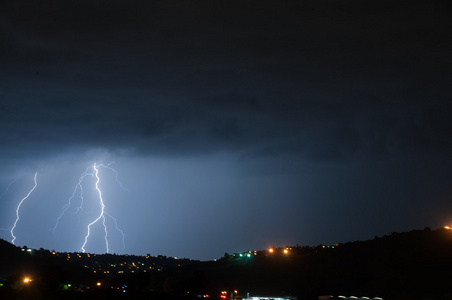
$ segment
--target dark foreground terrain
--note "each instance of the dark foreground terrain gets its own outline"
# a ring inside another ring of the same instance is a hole
[[[0,299],[192,299],[207,298],[220,299],[222,290],[230,298],[243,298],[247,295],[294,296],[300,299],[317,299],[320,295],[381,297],[385,299],[452,299],[452,230],[444,228],[433,230],[427,229],[401,233],[393,233],[370,240],[331,245],[305,246],[296,246],[230,254],[225,253],[224,257],[215,261],[204,262],[161,256],[137,256],[101,255],[74,253],[57,253],[42,249],[38,250],[16,247],[2,240],[0,244],[1,281]]]

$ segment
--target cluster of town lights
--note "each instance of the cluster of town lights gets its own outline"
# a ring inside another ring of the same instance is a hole
[[[287,248],[287,247],[283,249],[283,253],[285,254],[289,254],[291,249],[293,248]],[[268,249],[268,252],[271,253],[275,253],[275,249],[272,247]]]
[[[227,291],[221,291],[221,293],[220,298],[223,299],[227,299]],[[238,293],[237,289],[236,291],[235,289],[232,293],[231,291],[230,298],[235,298],[235,297]]]

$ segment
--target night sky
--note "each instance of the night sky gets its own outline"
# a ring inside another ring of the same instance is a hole
[[[82,182],[84,199],[82,210],[76,212],[81,200],[78,193],[55,231],[51,230],[86,168],[113,162],[113,169],[99,168],[99,184],[107,213],[115,217],[125,236],[125,250],[111,218],[107,217],[110,253],[165,255],[206,260],[241,251],[264,249],[270,246],[326,244],[368,239],[394,232],[452,224],[452,42],[451,1],[385,0],[233,0],[229,1],[139,0],[37,0],[1,0],[0,5],[0,223],[0,237],[10,242],[18,202],[31,190],[36,170],[38,186],[20,206],[20,219],[15,227],[16,245],[79,252],[89,223],[101,213],[95,177],[88,174]],[[106,253],[102,223],[92,226],[91,236],[85,248],[87,252]]]

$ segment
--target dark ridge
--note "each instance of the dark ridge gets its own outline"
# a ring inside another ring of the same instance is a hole
[[[452,294],[452,230],[444,228],[434,230],[426,229],[400,233],[393,233],[367,241],[358,241],[332,245],[298,246],[249,251],[242,253],[226,254],[218,260],[202,262],[163,256],[102,255],[79,253],[61,253],[16,247],[4,241],[0,241],[1,267],[3,276],[0,294],[13,297],[32,290],[46,299],[63,297],[70,299],[134,299],[141,297],[160,299],[209,297],[220,300],[221,291],[238,291],[234,298],[241,299],[247,295],[294,296],[300,299],[317,299],[321,295],[382,297],[386,299],[449,299]],[[24,276],[34,277],[32,284],[22,283]]]

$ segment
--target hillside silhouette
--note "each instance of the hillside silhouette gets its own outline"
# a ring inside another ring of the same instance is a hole
[[[444,228],[434,230],[426,229],[400,233],[393,233],[366,241],[358,241],[332,245],[298,246],[246,251],[242,253],[226,254],[218,260],[204,262],[161,256],[102,255],[75,253],[57,253],[42,249],[38,250],[16,247],[1,239],[0,244],[1,283],[0,292],[1,299],[26,298],[36,296],[40,299],[52,299],[62,297],[69,299],[137,299],[149,297],[156,299],[172,299],[208,297],[219,300],[223,291],[237,291],[232,297],[238,299],[253,296],[293,296],[299,299],[318,299],[320,295],[381,297],[385,299],[452,299],[452,230]],[[34,277],[32,294],[30,285],[22,283],[24,275]]]

